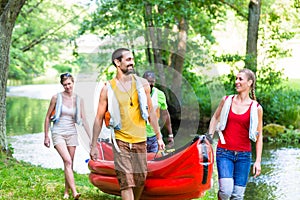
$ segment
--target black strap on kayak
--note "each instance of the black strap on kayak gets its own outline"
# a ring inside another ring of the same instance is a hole
[[[157,157],[156,159],[156,156],[153,160],[157,161],[162,160],[163,160],[172,156],[175,154],[177,154],[179,152],[184,150],[190,146],[194,143],[199,139],[199,136],[196,136],[194,139],[185,145],[179,148],[172,152],[168,153],[168,154],[161,157]]]
[[[201,146],[202,153],[203,163],[203,173],[202,184],[206,184],[207,183],[208,175],[208,163],[209,165],[208,161],[209,161],[208,157],[207,146],[205,141],[205,137],[206,136],[202,137],[200,142]]]

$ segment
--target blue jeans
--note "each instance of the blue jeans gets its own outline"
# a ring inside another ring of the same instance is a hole
[[[219,199],[243,199],[243,197],[247,183],[250,170],[251,162],[251,156],[252,156],[251,152],[245,152],[233,151],[221,148],[217,148],[216,155],[216,159],[218,172],[219,184]]]
[[[153,152],[155,153],[158,152],[158,145],[156,135],[155,135],[151,137],[147,137],[147,151],[148,153]]]

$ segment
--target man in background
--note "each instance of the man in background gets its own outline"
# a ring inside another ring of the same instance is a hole
[[[171,147],[174,145],[174,135],[173,137],[171,122],[170,115],[167,109],[168,108],[165,95],[164,92],[155,87],[154,87],[156,79],[155,77],[155,73],[152,71],[146,71],[143,76],[149,83],[150,87],[150,92],[153,108],[156,113],[157,117],[157,120],[161,118],[162,124],[166,127],[168,134],[168,146]],[[158,151],[158,147],[157,138],[152,126],[149,124],[146,125],[147,137],[147,151],[148,153],[152,152],[156,152]]]

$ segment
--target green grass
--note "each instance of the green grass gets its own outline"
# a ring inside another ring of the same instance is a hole
[[[34,199],[39,200],[55,200],[62,199],[64,190],[64,174],[63,170],[59,169],[47,169],[37,166],[35,166],[25,162],[19,161],[11,157],[6,156],[5,154],[1,153],[0,156],[0,175],[1,179],[0,184],[0,200],[30,200]],[[120,199],[119,197],[103,193],[89,182],[88,174],[79,174],[75,173],[74,175],[78,192],[82,194],[82,199],[89,200],[96,199],[100,200],[115,199]]]
[[[7,155],[0,151],[0,194],[0,200],[33,200],[31,199],[40,200],[62,200],[64,189],[64,172],[60,169],[48,169],[33,165],[29,163],[17,160]],[[86,200],[95,200],[93,199],[102,200],[120,200],[121,198],[117,196],[105,194],[89,182],[88,174],[77,174],[75,171],[74,175],[77,189],[82,195],[81,199]],[[210,189],[203,198],[198,198],[204,200],[210,200],[215,199],[216,191]]]

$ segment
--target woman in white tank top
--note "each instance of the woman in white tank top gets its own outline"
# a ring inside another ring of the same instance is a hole
[[[44,145],[49,148],[50,146],[50,139],[48,134],[49,128],[51,121],[54,121],[51,130],[52,139],[54,148],[57,150],[63,161],[64,165],[65,180],[65,184],[64,199],[69,198],[69,190],[71,189],[74,199],[78,199],[82,195],[77,192],[74,179],[73,170],[73,163],[76,147],[79,145],[78,140],[78,135],[76,130],[75,123],[82,124],[86,131],[89,137],[91,136],[89,127],[85,117],[84,107],[84,103],[78,96],[73,93],[74,80],[73,76],[69,73],[65,73],[60,76],[60,82],[64,89],[64,91],[53,96],[51,100],[45,120],[44,127],[45,136],[44,141]],[[52,116],[53,111],[55,111],[54,117]]]

